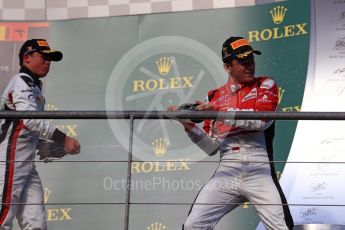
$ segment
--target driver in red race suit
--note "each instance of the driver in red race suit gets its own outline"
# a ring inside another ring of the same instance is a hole
[[[220,161],[219,166],[215,173],[199,193],[183,227],[184,230],[208,230],[213,229],[223,216],[233,210],[241,204],[248,201],[253,205],[266,229],[277,230],[283,230],[292,229],[294,225],[287,203],[286,199],[278,182],[273,163],[273,152],[274,122],[267,120],[228,120],[205,120],[202,130],[195,123],[182,121],[186,131],[191,140],[211,156],[220,150]],[[255,67],[254,54],[261,55],[260,51],[254,50],[248,41],[241,37],[231,37],[223,43],[222,56],[225,70],[228,74],[228,82],[219,88],[208,92],[207,101],[197,106],[195,110],[230,111],[276,111],[278,104],[278,88],[274,80],[268,76],[254,77]],[[177,111],[176,107],[172,106],[167,111]]]

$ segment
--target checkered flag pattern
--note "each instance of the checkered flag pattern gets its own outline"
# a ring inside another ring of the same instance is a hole
[[[223,8],[242,6],[248,6],[268,3],[286,1],[284,0],[0,0],[0,20],[16,21],[29,20],[35,21],[50,20],[58,20],[78,18],[84,18],[103,17],[125,15],[132,15],[184,11]]]

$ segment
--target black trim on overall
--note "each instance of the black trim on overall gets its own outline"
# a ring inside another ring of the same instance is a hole
[[[24,66],[22,66],[19,72],[22,73],[28,74],[31,78],[27,77],[28,76],[22,75],[20,76],[29,87],[34,87],[35,85],[39,87],[41,90],[42,84],[42,82],[40,81],[38,76],[31,71],[31,70]]]
[[[13,121],[12,119],[5,119],[5,121],[1,127],[0,130],[0,145],[3,142],[6,137],[8,130],[10,126]],[[5,111],[9,111],[12,109],[9,109],[5,104]]]
[[[13,121],[14,120],[7,119],[1,127],[0,134],[0,144],[5,140],[8,130],[11,125],[11,124]]]
[[[11,162],[10,163],[11,153],[11,149],[12,145],[13,137],[16,131],[16,129],[19,124],[20,120],[14,120],[13,123],[11,134],[9,138],[8,143],[6,154],[6,167],[5,171],[4,184],[2,196],[2,201],[0,213],[0,219],[2,219],[3,214],[4,216],[5,207],[10,204],[6,204],[7,193],[12,191],[8,191],[7,189],[9,181],[8,179],[9,177],[10,170],[9,170]]]
[[[274,183],[279,193],[281,200],[286,224],[289,229],[293,229],[294,225],[294,223],[288,206],[287,201],[283,192],[280,185],[276,175],[275,168],[273,161],[273,141],[275,133],[275,124],[273,121],[272,125],[265,130],[265,137],[266,145],[268,156],[270,162],[271,176]]]

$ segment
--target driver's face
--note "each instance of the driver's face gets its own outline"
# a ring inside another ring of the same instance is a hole
[[[255,63],[254,56],[252,55],[250,56],[244,60],[237,59],[237,58],[232,60],[230,64],[224,63],[224,67],[225,71],[227,71],[234,83],[247,83],[251,82],[254,78],[255,70]]]
[[[40,77],[44,77],[48,74],[50,67],[51,59],[47,56],[39,52],[32,52],[34,53],[25,54],[24,57],[24,62],[25,66],[29,68],[32,72]]]

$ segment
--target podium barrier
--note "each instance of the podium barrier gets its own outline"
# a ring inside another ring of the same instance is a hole
[[[254,119],[258,120],[262,119],[275,120],[345,120],[345,112],[262,112],[240,111],[219,112],[215,111],[180,111],[176,112],[158,111],[51,111],[47,112],[23,111],[0,111],[0,119],[129,119],[130,126],[128,156],[127,164],[126,193],[125,209],[124,222],[124,230],[129,230],[129,216],[130,204],[139,204],[131,202],[130,198],[131,194],[131,164],[133,161],[133,149],[134,127],[134,121],[138,119],[163,119],[168,120],[191,119],[216,119],[220,120],[229,119],[239,120],[237,119],[247,120]],[[297,225],[293,228],[296,230],[345,230],[345,225],[307,224],[309,225]],[[313,161],[308,162],[269,161],[272,163],[278,162],[293,163],[318,163]],[[327,162],[325,161],[321,163],[344,164],[345,162]],[[172,204],[176,205],[176,203],[163,203],[166,204]],[[158,203],[149,203],[152,204],[160,204]]]
[[[303,225],[295,225],[294,230],[345,230],[345,225],[340,225],[322,224],[305,224]]]

